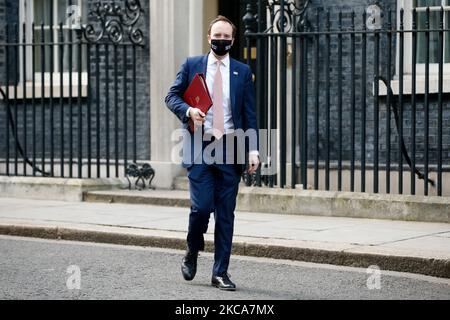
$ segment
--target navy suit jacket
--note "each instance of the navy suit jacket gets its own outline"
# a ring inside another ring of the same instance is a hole
[[[258,150],[258,135],[255,108],[255,91],[250,67],[230,57],[230,98],[232,117],[235,130],[240,129],[244,131],[251,129],[255,130],[257,137],[257,141],[251,146],[251,150]],[[189,105],[184,102],[182,98],[183,94],[194,77],[196,73],[202,73],[206,75],[207,69],[208,54],[200,56],[188,57],[182,65],[177,75],[175,80],[166,97],[165,102],[167,106],[180,120],[185,131],[184,142],[191,142],[190,146],[194,146],[194,135],[189,132],[188,127],[188,123],[189,119],[186,115]],[[187,168],[191,166],[197,155],[192,147],[189,153],[183,145],[183,166]],[[244,166],[241,165],[236,169],[241,172],[244,170]],[[248,152],[248,144],[246,147]],[[201,130],[196,131],[201,133]]]

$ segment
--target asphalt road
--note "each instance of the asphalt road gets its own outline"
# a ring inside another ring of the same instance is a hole
[[[183,281],[180,271],[180,262],[183,255],[181,251],[113,245],[47,240],[0,236],[0,299],[165,299],[251,299],[275,300],[320,299],[441,299],[450,300],[450,280],[403,273],[373,270],[368,274],[366,269],[343,267],[278,260],[232,256],[229,273],[239,289],[235,292],[224,292],[210,286],[210,280],[213,258],[212,254],[202,253],[200,257],[197,276],[192,282]]]

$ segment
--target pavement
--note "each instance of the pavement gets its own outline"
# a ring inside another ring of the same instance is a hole
[[[450,223],[440,223],[382,220],[356,218],[303,216],[272,213],[236,212],[233,254],[357,267],[377,266],[382,270],[400,271],[446,278],[450,278]],[[118,244],[177,249],[184,249],[188,219],[188,208],[135,204],[74,202],[4,198],[0,198],[0,234],[41,238]],[[214,220],[212,215],[206,236],[206,251],[213,252],[214,228]]]

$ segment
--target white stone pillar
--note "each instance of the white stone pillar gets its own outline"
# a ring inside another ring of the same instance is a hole
[[[204,6],[203,5],[204,0],[189,0],[190,9],[189,12],[189,55],[192,56],[201,55],[203,52],[203,42],[206,32],[203,27],[204,19],[203,10]]]
[[[166,108],[164,100],[166,95],[184,58],[188,55],[188,42],[186,38],[186,33],[182,31],[189,25],[187,13],[189,9],[188,1],[183,0],[166,0],[162,1],[150,1],[150,110],[151,128],[150,132],[151,138],[151,164],[156,173],[152,184],[158,188],[172,188],[174,178],[182,173],[182,168],[171,161],[171,152],[172,144],[170,138],[173,131],[180,127],[179,120]],[[178,27],[184,25],[184,29]],[[181,12],[184,14],[176,14]]]
[[[156,0],[150,2],[150,81],[151,153],[151,164],[157,173],[152,184],[158,188],[172,188],[174,178],[185,173],[180,164],[173,163],[171,158],[172,148],[177,144],[171,141],[171,134],[182,126],[178,118],[169,111],[165,105],[164,99],[181,65],[188,56],[203,54],[203,39],[206,35],[203,26],[203,4],[205,0]]]

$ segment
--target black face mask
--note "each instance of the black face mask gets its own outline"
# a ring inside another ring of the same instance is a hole
[[[230,50],[232,46],[232,40],[222,40],[212,39],[211,42],[211,48],[214,52],[215,54],[219,56],[223,56],[227,54]]]

